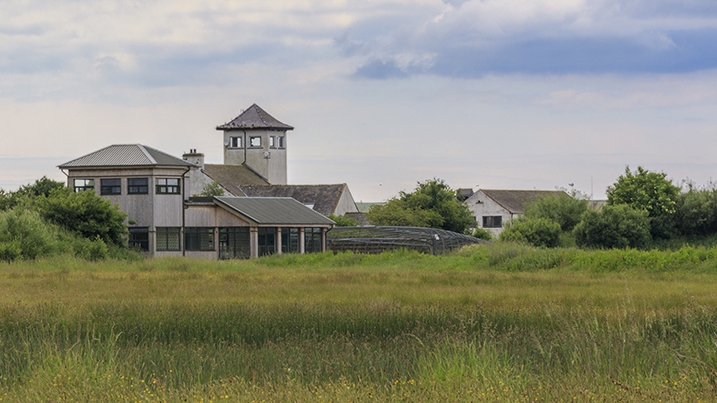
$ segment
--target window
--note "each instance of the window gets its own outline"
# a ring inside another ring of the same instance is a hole
[[[318,253],[323,252],[322,233],[322,228],[305,228],[305,253]]]
[[[502,216],[483,216],[483,227],[486,228],[501,228],[502,226]]]
[[[74,182],[74,192],[80,192],[88,190],[94,190],[94,180],[92,179],[75,179]]]
[[[191,227],[189,228],[185,228],[185,250],[190,251],[214,251],[214,232],[213,228],[197,227]]]
[[[121,179],[101,179],[101,195],[121,195]]]
[[[285,227],[281,229],[281,234],[282,244],[281,248],[283,253],[300,253],[299,244],[299,228]]]
[[[269,144],[270,148],[275,148],[275,136],[270,136],[269,139]]]
[[[230,137],[230,140],[229,144],[230,148],[242,148],[242,138],[240,137]]]
[[[265,227],[259,227],[258,230],[258,256],[270,255],[276,253],[276,228],[272,227],[267,228]]]
[[[156,230],[156,251],[177,251],[181,250],[180,245],[180,227],[157,227]]]
[[[231,259],[235,258],[246,259],[250,258],[251,251],[250,244],[250,232],[249,227],[224,227],[219,229],[219,259]]]
[[[285,147],[284,142],[284,137],[280,136],[277,138],[278,142],[278,148],[283,148]]]
[[[148,178],[128,178],[128,194],[148,194]]]
[[[128,246],[131,248],[135,248],[141,251],[149,251],[149,232],[147,227],[139,227],[135,228],[128,228],[129,233]]]
[[[156,181],[156,194],[180,194],[180,179],[176,178],[158,178]]]
[[[255,136],[257,137],[250,137],[250,147],[261,147],[261,137],[259,136]]]

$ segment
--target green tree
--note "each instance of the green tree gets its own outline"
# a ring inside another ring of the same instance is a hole
[[[331,214],[327,217],[335,222],[336,222],[336,226],[358,226],[359,222],[347,216],[338,216]]]
[[[94,240],[100,238],[103,242],[123,245],[126,232],[125,220],[128,215],[120,210],[118,205],[114,204],[90,191],[75,193],[69,188],[52,189],[48,196],[41,196],[36,199],[35,206],[40,214],[46,219],[68,230],[79,234],[86,238]]]
[[[214,181],[204,185],[202,192],[192,196],[197,197],[205,197],[224,196],[225,192],[219,183]]]
[[[367,218],[372,224],[381,225],[428,227],[443,229],[461,233],[465,233],[474,222],[472,215],[467,206],[455,199],[455,193],[442,179],[435,179],[419,182],[414,192],[409,193],[401,191],[398,197],[390,200],[384,205],[374,205],[367,214]]]
[[[647,211],[650,222],[650,232],[654,237],[669,238],[675,234],[675,216],[677,201],[680,189],[666,178],[666,173],[657,173],[648,171],[639,166],[635,172],[631,172],[628,165],[625,170],[625,174],[620,176],[614,185],[607,187],[608,205],[627,205],[635,209]]]
[[[683,235],[698,235],[703,236],[717,233],[717,189],[712,183],[709,187],[702,189],[696,189],[693,184],[688,184],[688,190],[679,194],[677,201],[675,220],[677,227]]]
[[[582,220],[573,230],[576,244],[581,247],[600,248],[643,248],[651,241],[650,230],[650,222],[647,211],[635,209],[625,204],[618,205],[607,205],[600,211],[587,210],[584,214]]]
[[[41,177],[43,178],[37,180],[32,184],[21,186],[18,192],[26,195],[32,197],[44,196],[48,196],[52,190],[57,189],[64,188],[65,184],[62,182],[49,179],[45,176]]]
[[[502,231],[499,237],[500,241],[511,241],[528,243],[534,246],[543,247],[554,247],[558,246],[561,230],[560,224],[548,218],[523,218],[514,221],[506,228]]]
[[[587,210],[587,201],[583,199],[577,199],[565,193],[542,197],[526,205],[524,212],[524,217],[528,219],[535,219],[544,218],[558,223],[563,231],[571,231],[580,222],[582,214]]]

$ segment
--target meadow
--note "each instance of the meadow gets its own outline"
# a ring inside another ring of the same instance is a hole
[[[183,258],[88,262],[72,256],[0,264],[0,402],[95,401],[207,402],[214,401],[401,401],[422,402],[455,401],[646,401],[717,401],[717,248],[685,247],[675,251],[541,249],[506,243],[473,246],[446,256],[431,256],[403,251],[378,255],[330,254],[273,256],[251,261],[203,261]]]

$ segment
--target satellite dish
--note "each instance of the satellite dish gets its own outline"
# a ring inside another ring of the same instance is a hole
[[[225,147],[229,145],[229,142],[227,141],[225,141],[224,144]]]
[[[268,158],[266,159],[270,158],[270,154],[271,156],[270,152],[266,151],[264,153],[264,158]]]

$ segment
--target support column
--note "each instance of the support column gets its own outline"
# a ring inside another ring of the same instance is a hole
[[[250,258],[258,258],[258,228],[256,227],[250,227]]]
[[[305,229],[304,227],[300,227],[299,232],[299,253],[301,254],[305,254]]]

